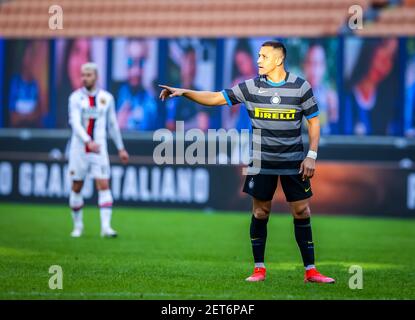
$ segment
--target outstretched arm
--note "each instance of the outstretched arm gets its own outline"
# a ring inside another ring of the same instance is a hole
[[[207,106],[221,106],[227,104],[227,102],[222,92],[200,91],[178,88],[171,87],[164,85],[158,85],[163,88],[160,94],[159,98],[163,101],[166,99],[174,97],[183,96],[197,103]]]

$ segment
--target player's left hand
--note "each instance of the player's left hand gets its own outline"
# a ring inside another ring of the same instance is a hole
[[[120,150],[119,151],[119,157],[121,161],[123,164],[127,164],[129,160],[129,156],[128,152],[124,149]]]
[[[313,159],[308,157],[306,157],[301,164],[299,174],[303,173],[302,174],[302,180],[310,179],[314,176],[315,168],[315,162],[317,162]]]

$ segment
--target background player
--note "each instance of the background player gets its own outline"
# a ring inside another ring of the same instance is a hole
[[[86,174],[90,171],[95,181],[98,192],[98,204],[100,208],[101,228],[101,237],[114,237],[118,235],[111,227],[111,220],[113,199],[109,187],[110,167],[106,139],[107,128],[118,150],[120,159],[125,165],[130,157],[124,147],[116,116],[114,98],[109,92],[96,87],[98,73],[96,64],[90,62],[82,65],[81,70],[81,75],[83,87],[73,92],[69,98],[69,122],[72,128],[72,134],[69,157],[69,172],[72,183],[72,189],[70,194],[69,203],[72,213],[74,228],[71,234],[72,237],[81,237],[83,230],[82,208],[84,203],[81,191]]]
[[[250,281],[265,281],[266,270],[264,262],[264,258],[268,219],[271,209],[271,201],[276,190],[279,176],[281,180],[282,187],[294,218],[295,237],[306,269],[304,278],[305,282],[335,283],[335,280],[319,273],[314,264],[314,247],[311,228],[309,199],[312,195],[310,181],[314,174],[320,133],[319,112],[310,84],[306,81],[295,75],[285,71],[284,63],[286,56],[286,48],[282,43],[275,41],[267,41],[262,45],[257,62],[260,76],[254,79],[245,80],[232,88],[220,92],[196,91],[165,86],[160,95],[161,100],[171,97],[183,96],[198,103],[209,106],[232,105],[244,103],[248,111],[253,129],[261,129],[261,135],[256,138],[254,133],[253,141],[260,141],[262,151],[259,155],[254,152],[253,157],[260,157],[262,167],[247,169],[259,169],[260,173],[256,175],[247,175],[243,191],[253,196],[253,214],[251,222],[250,233],[255,266],[253,274],[245,280]],[[303,116],[308,120],[309,152],[305,158],[301,134],[301,127]]]

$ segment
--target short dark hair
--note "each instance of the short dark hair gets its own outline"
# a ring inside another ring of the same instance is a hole
[[[276,49],[281,49],[283,53],[284,59],[285,61],[286,55],[286,49],[283,43],[275,40],[270,40],[263,43],[262,46],[270,46]]]

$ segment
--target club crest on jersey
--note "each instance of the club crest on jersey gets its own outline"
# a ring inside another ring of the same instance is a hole
[[[106,104],[106,99],[105,98],[101,98],[100,101],[101,104],[104,105]]]
[[[275,95],[271,97],[271,103],[274,104],[279,104],[281,102],[281,98],[277,95]]]

